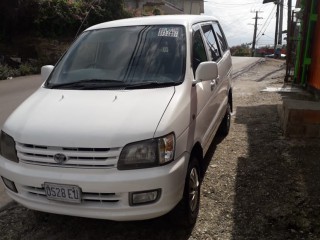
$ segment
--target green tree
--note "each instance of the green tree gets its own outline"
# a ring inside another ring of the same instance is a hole
[[[18,35],[22,34],[31,30],[33,25],[33,21],[37,13],[37,0],[1,0],[0,3],[1,14],[0,15],[0,40],[10,40],[13,35]]]
[[[48,37],[57,37],[62,36],[67,37],[74,36],[81,24],[84,28],[102,22],[129,17],[131,15],[123,9],[123,0],[93,0],[89,2],[85,0],[0,0],[0,6],[1,11],[0,18],[0,41],[5,40],[9,41],[14,36],[26,34],[33,35],[38,35]]]
[[[240,44],[242,45],[235,46],[230,48],[232,56],[250,56],[250,49],[248,45],[246,44]]]
[[[75,35],[78,29],[81,25],[85,28],[92,25],[107,21],[124,18],[131,16],[123,9],[123,0],[94,0],[90,2],[83,0],[74,1],[70,0],[39,0],[39,12],[38,16],[35,20],[35,22],[38,27],[38,31],[46,36],[55,35],[59,36],[66,35]]]

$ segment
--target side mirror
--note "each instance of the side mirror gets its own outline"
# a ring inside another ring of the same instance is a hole
[[[198,82],[212,80],[218,78],[218,66],[216,62],[208,61],[209,62],[204,62],[200,63],[196,71],[195,76],[195,80],[193,83],[193,85],[197,84]]]
[[[55,66],[49,65],[44,65],[46,66],[42,66],[41,71],[41,77],[43,82],[47,80],[47,79],[51,73],[54,67]]]

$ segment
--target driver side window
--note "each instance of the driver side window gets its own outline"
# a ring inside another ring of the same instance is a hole
[[[209,50],[211,56],[210,57],[212,61],[219,61],[217,60],[221,57],[218,49],[218,45],[215,37],[214,34],[211,24],[210,25],[206,25],[202,26],[202,28],[204,35],[205,40]]]
[[[200,30],[196,30],[193,36],[193,45],[192,64],[194,75],[195,75],[196,70],[200,63],[206,61],[207,61],[207,57],[205,48],[201,35]]]

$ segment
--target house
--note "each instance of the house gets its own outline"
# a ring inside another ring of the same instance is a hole
[[[168,1],[160,0],[124,0],[125,8],[129,9],[134,10],[141,13],[137,15],[144,15],[157,14],[159,9],[161,14],[167,14],[165,15],[174,14],[200,14],[204,12],[204,0],[166,0]]]
[[[299,86],[304,89],[308,90],[311,94],[300,95],[298,98],[293,94],[284,98],[283,105],[279,109],[285,136],[301,138],[320,138],[320,106],[319,102],[320,98],[320,20],[320,2],[317,0],[296,0],[296,9],[293,13],[292,19],[290,23],[290,36],[288,36],[288,41],[290,61],[287,62],[287,79],[293,79],[293,87]],[[294,75],[289,74],[294,66]]]
[[[296,27],[296,36],[291,36],[291,44],[297,39],[296,45],[294,50],[296,55],[295,60],[295,64],[294,79],[295,83],[299,84],[311,91],[316,95],[320,97],[320,27],[320,22],[319,18],[320,14],[320,2],[313,0],[305,1],[307,0],[297,0],[296,7],[301,9],[299,13],[296,14],[296,23],[291,24]]]

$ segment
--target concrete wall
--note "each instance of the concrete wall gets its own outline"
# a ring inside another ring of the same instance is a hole
[[[279,106],[279,112],[282,128],[286,137],[303,138],[320,138],[320,106],[319,102],[309,101],[305,101],[289,99],[285,99],[283,102],[283,105]]]

